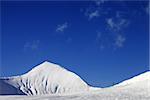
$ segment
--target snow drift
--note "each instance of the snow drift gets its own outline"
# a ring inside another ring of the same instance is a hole
[[[73,93],[85,91],[88,91],[89,87],[81,78],[74,73],[69,71],[58,65],[45,61],[45,62],[37,66],[27,73],[23,75],[19,76],[5,78],[1,78],[0,81],[0,85],[3,85],[3,88],[0,89],[0,94],[13,94],[5,91],[9,91],[7,90],[14,92],[14,94],[20,94],[33,95],[50,94],[69,93]],[[4,91],[6,92],[1,92]],[[9,88],[10,87],[12,88]]]

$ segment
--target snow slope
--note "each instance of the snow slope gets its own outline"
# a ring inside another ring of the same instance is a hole
[[[45,62],[37,66],[27,73],[23,75],[19,76],[11,77],[0,79],[1,82],[8,84],[11,86],[15,87],[17,90],[21,90],[24,94],[30,95],[34,95],[51,94],[68,93],[74,93],[83,91],[87,91],[89,88],[87,84],[78,76],[74,73],[67,70],[58,65],[45,61]],[[20,92],[16,92],[13,90],[16,94],[20,94]],[[7,91],[8,90],[4,90],[6,88],[4,86],[3,90],[3,91]],[[0,94],[4,94],[5,93],[0,93]],[[8,94],[7,92],[6,94]]]
[[[21,76],[10,77],[2,78],[0,80],[0,84],[2,84],[4,93],[0,93],[3,94],[8,94],[5,96],[0,95],[0,100],[150,100],[150,71],[145,72],[130,79],[124,81],[116,85],[106,88],[97,88],[88,86],[80,77],[73,73],[55,64],[47,62],[44,62],[31,70],[27,73]],[[23,94],[31,95],[33,96],[19,95],[17,94]],[[44,95],[41,94],[46,94]]]
[[[0,95],[16,95],[16,94],[20,95],[24,95],[24,94],[19,88],[15,88],[15,87],[5,82],[7,80],[5,79],[0,79]]]
[[[93,89],[88,90],[90,91],[85,91],[74,94],[56,94],[52,95],[32,96],[0,96],[0,100],[150,100],[150,71],[148,71],[144,73],[122,82],[120,84],[107,88],[95,89],[95,87],[93,91]]]
[[[148,71],[144,73],[139,75],[135,76],[132,78],[128,80],[126,80],[122,82],[117,85],[114,85],[118,87],[118,86],[122,87],[120,86],[125,86],[134,85],[134,86],[138,85],[143,86],[141,85],[146,85],[146,86],[150,85],[150,84],[146,84],[150,81],[150,71]]]
[[[128,80],[126,80],[122,82],[121,83],[116,85],[110,88],[115,89],[121,91],[125,91],[123,92],[128,93],[133,94],[139,96],[137,95],[141,95],[141,97],[143,96],[147,97],[145,96],[149,96],[149,100],[150,100],[150,71],[148,71],[144,73],[134,77]]]

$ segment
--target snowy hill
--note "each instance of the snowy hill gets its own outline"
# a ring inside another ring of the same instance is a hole
[[[10,86],[15,88],[17,89],[16,90],[13,89],[14,90],[10,89],[13,91],[17,94],[23,94],[19,91],[20,92],[16,91],[17,90],[21,90],[24,94],[31,95],[51,94],[68,93],[74,93],[83,91],[87,91],[89,88],[87,84],[78,76],[74,73],[69,71],[58,65],[45,61],[45,62],[37,66],[27,73],[21,76],[18,76],[6,78],[0,79],[0,83],[3,84],[5,83]],[[6,89],[8,86],[2,88],[3,91],[7,91],[9,89]],[[0,94],[4,94],[5,93],[0,93]],[[7,92],[6,94],[8,94]]]
[[[141,87],[144,85],[148,86],[149,85],[150,87],[150,84],[147,83],[150,82],[150,71],[148,71],[146,72],[141,74],[133,77],[133,78],[126,80],[122,82],[117,85],[114,86],[120,87],[125,86],[123,87],[133,85],[135,86]],[[139,86],[139,85],[140,85],[141,86]]]
[[[134,92],[134,95],[142,95],[149,96],[149,100],[150,98],[150,71],[148,71],[146,72],[141,74],[133,77],[133,78],[126,80],[110,88],[116,89],[117,91],[117,89],[121,91],[123,91],[129,94],[133,94]]]
[[[37,66],[27,73],[23,75],[19,76],[10,77],[0,78],[0,95],[8,95],[6,96],[0,96],[0,100],[26,100],[30,99],[30,100],[34,99],[39,100],[101,100],[99,99],[106,100],[150,100],[150,71],[145,72],[130,79],[124,81],[116,85],[106,88],[100,88],[92,87],[86,84],[79,76],[72,72],[67,70],[60,66],[46,61],[46,62],[43,63]],[[9,96],[11,95],[25,95],[23,96]],[[34,95],[32,96],[24,96],[26,95]],[[47,95],[42,95],[45,94]]]

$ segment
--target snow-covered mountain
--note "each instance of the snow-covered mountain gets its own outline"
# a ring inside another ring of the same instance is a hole
[[[49,95],[45,97],[39,97],[40,99],[39,100],[43,98],[48,98],[58,100],[63,100],[61,99],[70,100],[83,100],[83,98],[87,100],[98,100],[102,98],[104,99],[102,100],[136,100],[149,100],[150,98],[150,71],[148,71],[132,78],[124,81],[118,84],[111,87],[105,88],[97,88],[89,86],[87,83],[82,80],[79,76],[72,72],[67,70],[60,66],[56,64],[55,64],[45,61],[45,62],[37,66],[27,73],[23,75],[19,76],[10,77],[0,78],[0,94],[7,95],[19,95],[17,94],[23,95],[21,94],[30,95],[34,95],[51,94],[55,94],[63,97],[55,97],[51,96],[51,98]],[[8,98],[2,97],[0,95],[0,99],[9,100]],[[18,100],[22,98],[14,97],[15,100],[18,98]],[[37,97],[35,97],[31,97],[32,100],[33,99]],[[65,95],[71,95],[69,96],[63,96]],[[30,97],[27,97],[27,99],[30,98]]]
[[[33,95],[50,94],[67,93],[74,93],[84,91],[88,91],[89,87],[79,76],[72,72],[67,70],[60,66],[56,64],[51,63],[47,61],[45,61],[45,62],[37,66],[27,73],[23,75],[19,76],[5,78],[1,78],[0,81],[0,86],[2,86],[0,92],[0,94],[22,94]],[[9,88],[10,87],[12,88]]]

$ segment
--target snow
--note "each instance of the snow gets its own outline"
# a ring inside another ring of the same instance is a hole
[[[62,67],[56,64],[55,64],[45,61],[45,62],[37,66],[27,73],[25,74],[20,76],[16,76],[7,78],[2,82],[4,82],[11,85],[20,90],[24,93],[28,95],[34,95],[51,94],[68,93],[74,93],[84,91],[88,91],[89,87],[81,78],[74,73],[65,69]]]
[[[141,82],[145,84],[146,83],[148,85],[147,83],[150,81],[150,71],[146,72],[142,74],[135,76],[129,80],[124,81],[117,85],[114,86],[123,86],[135,84],[133,85],[139,85],[140,81]],[[149,83],[149,85],[150,85],[150,84]]]
[[[103,89],[96,91],[80,92],[82,93],[64,95],[60,94],[62,95],[44,95],[38,96],[40,95],[36,96],[0,96],[0,100],[150,100],[150,95],[148,94],[144,95],[141,93],[142,91],[139,94],[135,91],[117,89],[107,88],[108,89]]]
[[[5,91],[3,92],[5,93],[0,93],[1,94],[5,94],[7,95],[2,95],[0,96],[0,100],[150,100],[150,71],[143,73],[132,78],[110,87],[104,88],[92,87],[82,80],[79,76],[72,72],[67,70],[60,66],[46,61],[46,62],[43,63],[37,66],[27,73],[23,75],[19,76],[10,77],[2,78],[0,80],[0,86],[2,83],[3,87],[1,90]],[[22,94],[26,94],[27,95],[22,95]]]

